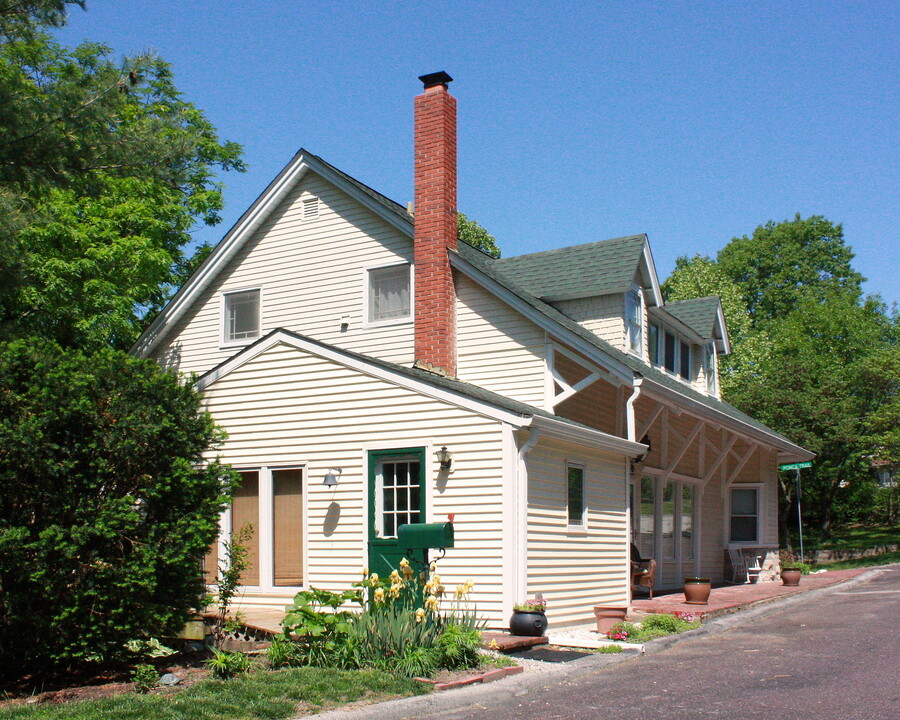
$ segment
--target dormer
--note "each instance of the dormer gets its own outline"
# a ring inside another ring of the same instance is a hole
[[[718,356],[730,353],[730,346],[724,316],[719,298],[715,296],[669,302],[660,307],[652,309],[648,312],[647,360],[652,366],[691,386],[698,391],[711,396],[720,397],[718,378]]]
[[[663,304],[657,276],[646,235],[640,234],[531,254],[498,259],[495,263],[504,275],[615,347],[646,361],[647,310]]]

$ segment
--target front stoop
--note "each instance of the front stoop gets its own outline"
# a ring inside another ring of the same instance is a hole
[[[488,671],[481,674],[449,682],[438,682],[425,678],[417,677],[413,680],[433,685],[434,691],[443,691],[480,683],[487,683],[502,679],[506,677],[522,673],[525,669],[521,666],[514,666]]]

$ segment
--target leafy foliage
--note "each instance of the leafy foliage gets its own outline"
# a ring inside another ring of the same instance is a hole
[[[109,47],[87,42],[72,50],[59,45],[43,28],[63,24],[66,1],[36,0],[0,6],[0,153],[0,339],[34,334],[53,338],[63,345],[92,348],[110,344],[126,350],[193,263],[186,250],[194,222],[217,223],[222,205],[221,185],[215,179],[216,170],[243,170],[239,145],[219,142],[213,127],[198,109],[183,99],[175,86],[169,65],[147,53],[116,62]]]
[[[731,403],[817,454],[812,473],[804,478],[804,508],[824,537],[830,533],[834,521],[845,522],[867,516],[876,501],[870,469],[873,459],[895,463],[900,457],[900,322],[876,297],[862,298],[861,275],[852,268],[853,252],[844,244],[842,228],[819,215],[804,219],[798,215],[792,220],[762,224],[751,236],[735,238],[719,251],[716,261],[702,257],[680,258],[664,287],[668,300],[715,294],[721,295],[734,353],[720,362],[723,396]],[[781,535],[786,538],[789,517],[796,514],[793,475],[781,477]]]
[[[136,692],[142,694],[146,693],[158,686],[159,674],[152,664],[143,663],[136,666],[132,673],[132,681]]]
[[[216,534],[218,517],[231,486],[233,474],[215,461],[202,465],[203,454],[222,440],[209,415],[201,411],[198,393],[155,364],[109,349],[89,355],[63,350],[46,340],[0,344],[0,599],[0,673],[34,671],[111,658],[124,651],[126,641],[148,634],[165,636],[180,628],[192,606],[198,605],[204,590],[199,571],[200,560]]]
[[[500,257],[501,252],[494,237],[476,221],[467,218],[461,211],[458,215],[458,235],[459,239],[495,258]]]
[[[212,650],[213,656],[206,661],[207,666],[218,679],[225,680],[249,672],[251,664],[250,657],[244,653],[238,652],[225,651],[214,648]]]
[[[248,523],[233,533],[231,539],[225,542],[224,555],[218,569],[218,576],[216,581],[217,591],[216,595],[217,609],[216,618],[212,633],[216,645],[220,648],[227,634],[234,631],[234,620],[229,617],[229,608],[240,586],[240,578],[249,566],[249,549],[247,545],[253,536],[253,526]]]

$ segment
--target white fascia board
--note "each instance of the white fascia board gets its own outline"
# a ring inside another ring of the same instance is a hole
[[[731,349],[730,340],[722,306],[720,298],[718,303],[717,312],[717,319],[721,332],[722,338],[716,341],[717,349],[723,354],[731,354]]]
[[[631,369],[608,356],[595,346],[581,338],[530,306],[509,290],[467,262],[456,253],[451,253],[450,257],[452,266],[483,287],[535,324],[588,357],[616,379],[629,386],[633,384],[634,374]]]
[[[562,421],[535,415],[531,422],[531,426],[540,429],[543,436],[587,446],[632,458],[645,454],[649,450],[647,445],[627,440],[623,438],[605,433],[601,431],[575,425]]]
[[[650,378],[645,377],[643,386],[645,394],[661,401],[675,402],[691,414],[704,417],[734,432],[752,440],[787,453],[792,458],[803,460],[811,459],[815,454],[795,444],[759,429],[742,421],[656,383]]]
[[[645,240],[642,253],[642,259],[647,269],[650,278],[652,295],[655,306],[660,307],[664,304],[659,281],[655,265],[650,248],[649,239],[645,234]]]
[[[200,267],[170,301],[131,349],[132,354],[145,357],[156,347],[192,304],[260,226],[271,214],[284,198],[310,170],[326,179],[361,204],[408,236],[413,237],[413,221],[406,222],[370,197],[356,186],[305,152],[299,152],[279,175],[274,184],[260,196],[247,212],[226,235]]]
[[[366,361],[361,358],[349,356],[338,350],[302,339],[285,332],[275,332],[268,337],[239,353],[202,377],[194,386],[200,393],[212,384],[279,343],[283,344],[339,364],[359,372],[405,388],[423,395],[473,412],[492,419],[509,424],[517,429],[530,426],[531,417],[519,415],[487,403],[430,384]]]

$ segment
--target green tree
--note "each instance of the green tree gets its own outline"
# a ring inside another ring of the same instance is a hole
[[[501,252],[494,237],[484,228],[477,222],[468,218],[461,211],[458,215],[458,235],[459,239],[495,258],[500,257]]]
[[[108,349],[89,354],[61,348],[51,342],[31,340],[0,344],[0,542],[0,674],[7,677],[114,659],[127,641],[149,635],[166,636],[179,628],[191,607],[198,607],[205,589],[199,572],[201,558],[217,534],[217,521],[231,487],[232,473],[220,464],[203,458],[222,438],[194,389],[153,362]]]
[[[750,237],[733,238],[718,254],[717,261],[727,277],[731,278],[739,287],[754,325],[759,327],[767,321],[785,317],[802,300],[812,297],[822,301],[839,291],[857,300],[862,296],[861,284],[864,278],[851,267],[853,253],[844,243],[842,225],[832,223],[821,215],[803,219],[798,213],[793,220],[778,222],[771,221],[757,228]]]
[[[110,344],[126,349],[164,302],[191,259],[186,251],[194,223],[217,224],[222,204],[221,186],[215,179],[216,170],[243,169],[239,145],[219,142],[213,127],[198,109],[181,98],[168,65],[158,58],[144,54],[114,62],[109,47],[87,42],[72,50],[63,47],[43,31],[42,24],[61,25],[66,3],[47,0],[0,5],[0,268],[0,339],[39,333],[69,346],[98,347]]]

